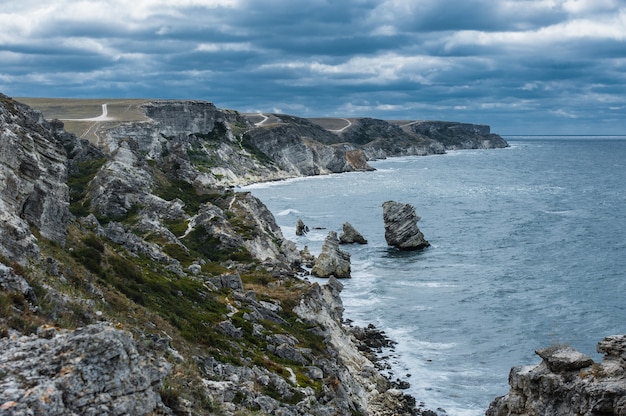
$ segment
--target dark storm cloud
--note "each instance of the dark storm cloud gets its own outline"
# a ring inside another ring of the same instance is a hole
[[[220,106],[246,111],[282,111],[304,116],[364,116],[395,119],[437,118],[491,124],[494,130],[503,133],[538,133],[597,132],[626,134],[626,69],[625,46],[626,8],[619,0],[355,0],[340,2],[325,0],[271,0],[262,2],[249,0],[136,0],[130,3],[122,0],[50,1],[24,0],[4,5],[0,15],[0,91],[13,96],[146,97],[208,99]]]

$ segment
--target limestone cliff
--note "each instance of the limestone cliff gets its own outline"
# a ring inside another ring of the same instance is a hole
[[[42,236],[63,245],[65,241],[66,226],[69,216],[69,195],[66,183],[67,173],[65,150],[41,114],[0,94],[0,179],[0,239],[3,243],[0,247],[0,254],[16,261],[24,262],[28,256],[38,255],[37,239],[31,232],[31,226],[38,230]]]
[[[405,125],[404,129],[412,134],[426,137],[442,144],[448,150],[471,149],[489,149],[506,147],[507,143],[503,138],[496,134],[491,133],[489,126],[455,122],[439,121],[420,121]]]

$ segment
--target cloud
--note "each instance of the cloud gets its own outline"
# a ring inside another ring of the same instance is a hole
[[[625,48],[626,6],[619,0],[499,0],[348,0],[340,3],[329,0],[294,1],[290,0],[184,0],[173,2],[166,0],[48,0],[23,0],[4,4],[0,14],[0,91],[13,96],[144,97],[208,99],[220,106],[247,111],[272,111],[277,108],[303,116],[346,115],[399,119],[438,118],[491,124],[494,131],[507,132],[546,128],[545,132],[594,131],[600,126],[607,132],[626,132],[623,110],[626,106],[626,67]]]

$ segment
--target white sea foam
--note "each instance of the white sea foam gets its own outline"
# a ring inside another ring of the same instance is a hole
[[[286,209],[275,214],[277,216],[286,216],[292,214],[298,214],[301,212],[296,209],[293,209],[289,208],[291,209]]]

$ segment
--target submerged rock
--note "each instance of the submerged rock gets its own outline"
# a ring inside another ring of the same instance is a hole
[[[337,278],[347,278],[351,277],[350,254],[339,249],[339,240],[335,231],[331,231],[326,238],[322,250],[315,263],[311,271],[312,274],[319,277],[328,277],[333,276]]]
[[[388,201],[383,204],[383,213],[385,232],[385,238],[388,244],[402,250],[419,250],[430,246],[429,242],[424,239],[424,236],[417,226],[417,222],[421,219],[417,215],[414,207],[409,204],[400,203],[393,201]]]
[[[354,243],[363,244],[367,244],[367,240],[348,222],[343,224],[343,233],[339,236],[339,240],[341,244],[350,244]]]

